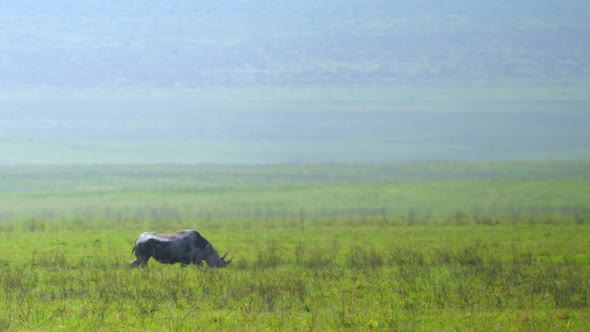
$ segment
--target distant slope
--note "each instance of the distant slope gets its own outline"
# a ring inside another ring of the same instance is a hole
[[[10,120],[0,120],[0,164],[81,163],[232,163],[244,164],[316,162],[369,162],[425,160],[493,160],[590,159],[590,132],[587,128],[590,121],[590,112],[463,113],[395,112],[249,112],[247,117],[234,113],[162,113],[129,112],[119,117],[97,114],[64,113],[48,120],[42,112],[14,115]]]
[[[254,163],[468,159],[589,159],[590,69],[590,9],[587,0],[548,1],[401,0],[252,1],[177,0],[171,1],[58,0],[39,2],[0,1],[0,163],[192,163],[197,162]]]
[[[130,87],[135,86],[204,86],[271,85],[419,83],[434,80],[452,81],[481,80],[488,81],[512,79],[565,81],[589,77],[590,73],[590,22],[590,8],[586,1],[566,1],[532,0],[515,2],[447,1],[424,0],[420,1],[264,1],[171,1],[167,2],[123,1],[75,1],[57,0],[43,3],[5,2],[0,3],[0,51],[2,55],[0,86]]]
[[[531,111],[587,111],[590,106],[590,10],[586,0],[565,1],[533,0],[509,2],[411,0],[395,1],[269,1],[265,0],[220,2],[179,0],[163,2],[96,0],[83,1],[58,0],[47,2],[0,2],[0,110],[15,112],[27,110],[50,112],[75,109],[80,112],[124,112],[130,108],[137,110],[252,111],[343,111]]]

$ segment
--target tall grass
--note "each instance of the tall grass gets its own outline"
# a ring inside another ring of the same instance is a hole
[[[549,176],[532,179],[518,178],[500,180],[452,179],[434,181],[337,183],[278,185],[246,185],[184,188],[155,186],[154,190],[130,188],[16,192],[2,191],[0,236],[0,330],[402,330],[581,330],[590,325],[590,230],[585,206],[587,177]],[[229,250],[234,262],[225,269],[171,266],[151,261],[148,269],[128,269],[135,237],[145,230],[170,231],[195,227],[221,252]],[[43,179],[40,187],[55,180]]]
[[[470,224],[465,226],[322,226],[308,225],[304,231],[298,228],[276,228],[270,236],[264,226],[251,227],[230,235],[224,229],[199,229],[221,250],[229,249],[236,262],[223,270],[196,267],[184,268],[151,262],[148,269],[129,270],[130,250],[136,234],[128,230],[105,230],[101,232],[86,229],[30,232],[26,230],[3,233],[0,248],[6,254],[1,261],[0,290],[3,299],[0,309],[2,327],[16,329],[148,329],[285,329],[289,330],[330,329],[435,329],[443,327],[464,329],[487,328],[520,329],[539,328],[580,329],[589,323],[590,267],[589,232],[586,225],[507,225],[491,226]],[[355,236],[343,237],[353,231]]]

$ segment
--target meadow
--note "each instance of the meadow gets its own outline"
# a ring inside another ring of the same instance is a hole
[[[242,166],[200,165],[190,166],[166,165],[38,166],[0,167],[0,330],[373,330],[514,330],[581,331],[590,325],[590,161],[548,162],[448,162]],[[149,263],[149,269],[128,269],[134,239],[143,231],[169,232],[194,227],[222,253],[229,251],[233,261],[225,270]]]

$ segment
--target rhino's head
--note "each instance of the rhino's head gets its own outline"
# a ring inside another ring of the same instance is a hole
[[[231,263],[232,259],[230,259],[226,261],[225,258],[227,255],[227,253],[224,255],[220,257],[217,251],[210,245],[212,244],[207,244],[207,245],[203,251],[203,258],[209,267],[224,267]]]

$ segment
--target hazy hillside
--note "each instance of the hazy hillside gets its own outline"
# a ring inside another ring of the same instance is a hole
[[[588,158],[590,148],[587,130],[590,90],[590,8],[586,1],[521,1],[517,2],[441,1],[230,1],[55,1],[39,2],[0,2],[0,163],[173,162],[255,162],[362,161],[432,159],[501,159]]]
[[[589,77],[590,71],[590,41],[586,37],[590,32],[590,6],[584,1],[527,1],[511,2],[453,1],[442,3],[438,1],[234,1],[221,3],[217,1],[181,1],[160,2],[138,1],[90,1],[4,2],[0,4],[2,61],[0,82],[6,86],[53,85],[72,87],[118,86],[167,86],[174,85],[199,86],[220,85],[335,84],[416,83],[425,80],[479,80],[534,79],[564,80]]]
[[[590,159],[590,132],[587,128],[590,121],[590,112],[484,112],[433,113],[422,112],[248,112],[247,116],[229,112],[215,113],[183,112],[135,112],[112,114],[65,112],[48,118],[42,113],[15,113],[8,119],[0,120],[0,149],[5,152],[0,157],[0,164],[35,163],[200,163],[204,162],[225,163],[350,162],[428,160],[477,160]]]

